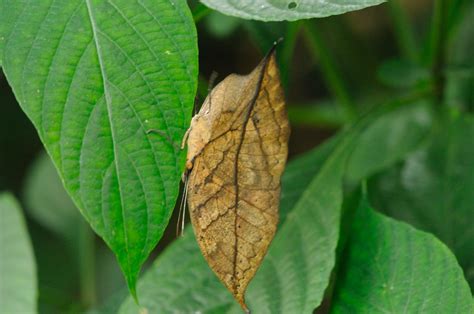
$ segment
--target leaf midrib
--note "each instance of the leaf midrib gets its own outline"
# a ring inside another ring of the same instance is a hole
[[[120,181],[119,168],[119,164],[118,160],[119,156],[117,150],[116,140],[115,139],[116,137],[113,124],[111,104],[111,97],[108,91],[106,81],[107,83],[107,78],[103,62],[103,58],[102,53],[97,34],[98,29],[93,14],[92,10],[92,6],[89,0],[85,0],[87,8],[89,20],[91,25],[92,33],[97,52],[97,56],[101,73],[101,78],[103,86],[106,106],[107,110],[109,123],[111,132],[112,142],[114,154],[114,161],[117,178],[117,184],[119,189],[119,193],[121,208],[121,213],[125,244],[125,248],[127,255],[127,267],[128,265],[127,277],[130,276],[131,268],[131,264],[130,259],[128,238],[125,218],[123,198],[123,193]]]

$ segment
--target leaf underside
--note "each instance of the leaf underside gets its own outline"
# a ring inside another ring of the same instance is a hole
[[[3,69],[19,103],[36,128],[40,137],[60,174],[68,192],[93,228],[105,241],[115,253],[132,292],[141,266],[162,235],[176,200],[184,157],[178,146],[188,125],[196,87],[197,67],[196,31],[188,8],[183,1],[131,1],[74,0],[16,1],[5,0],[0,10],[6,12],[2,37],[4,48],[2,59]],[[157,129],[161,132],[146,134],[149,129]]]
[[[250,19],[266,21],[280,21],[285,20],[292,21],[302,19],[314,18],[340,14],[357,10],[383,3],[386,0],[293,0],[275,0],[271,1],[265,0],[201,0],[205,5],[224,14],[240,17],[246,19]]]

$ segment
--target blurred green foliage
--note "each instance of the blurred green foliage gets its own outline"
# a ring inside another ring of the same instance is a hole
[[[201,103],[208,92],[211,73],[218,72],[218,82],[230,73],[247,73],[276,40],[283,38],[277,52],[292,128],[289,165],[282,197],[282,208],[292,208],[312,179],[320,174],[322,165],[341,141],[342,136],[362,119],[380,110],[380,115],[357,136],[358,141],[348,160],[345,185],[339,184],[334,189],[344,191],[340,198],[332,198],[325,208],[348,201],[350,193],[361,180],[368,180],[368,196],[374,208],[385,214],[433,234],[454,252],[472,289],[474,285],[473,255],[474,179],[472,122],[474,109],[474,4],[468,0],[403,1],[395,0],[382,5],[347,14],[320,19],[290,22],[263,22],[230,17],[209,9],[196,1],[189,1],[198,32],[199,48],[199,83],[197,103]],[[40,313],[78,313],[90,309],[92,313],[111,313],[137,310],[131,299],[126,300],[126,286],[113,255],[94,234],[68,196],[48,156],[42,150],[37,133],[19,106],[4,76],[0,73],[0,190],[11,190],[24,207],[37,264]],[[174,216],[153,256],[161,255],[140,284],[145,305],[150,309],[205,309],[207,313],[228,313],[236,310],[230,298],[203,263],[189,228],[184,239],[179,239],[161,256],[163,250],[174,238]],[[400,223],[376,214],[364,204],[353,229],[343,227],[341,239],[331,239],[331,249],[338,244],[337,256],[335,269],[343,274],[338,282],[335,275],[329,277],[332,267],[327,266],[328,291],[312,291],[321,298],[300,308],[305,310],[322,300],[321,312],[328,312],[332,301],[337,307],[347,296],[360,289],[355,271],[347,262],[355,260],[365,266],[371,258],[354,254],[375,236],[365,231],[372,230],[395,246],[403,247],[401,239],[408,234],[415,237],[421,233],[403,224],[403,234],[386,235],[381,228],[398,228]],[[282,313],[286,304],[279,308],[273,299],[258,298],[259,294],[251,290],[256,308],[267,305]],[[453,282],[461,282],[454,260],[447,251],[437,251],[457,275]],[[424,233],[421,242],[439,249],[443,245]],[[262,292],[269,281],[263,280],[252,289]],[[351,298],[353,308],[362,311],[362,303]],[[186,298],[172,303],[168,295],[180,295]],[[275,273],[267,265],[261,277]],[[303,169],[303,174],[292,182],[292,175]],[[387,247],[376,246],[385,258]],[[336,171],[326,173],[328,183]],[[282,222],[287,218],[289,210],[282,213]],[[276,250],[285,251],[286,243]],[[342,209],[343,220],[349,220]],[[317,189],[306,193],[319,193]],[[374,275],[374,283],[380,279]],[[154,291],[154,285],[162,285]]]

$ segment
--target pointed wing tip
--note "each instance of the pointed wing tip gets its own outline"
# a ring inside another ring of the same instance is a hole
[[[236,301],[238,302],[242,309],[246,314],[250,314],[250,311],[245,302],[245,289],[243,290],[239,290],[229,289],[233,296]]]
[[[263,60],[268,59],[275,55],[276,48],[284,39],[285,38],[281,37],[279,38],[273,42],[273,45],[268,52]]]
[[[246,314],[250,314],[251,312],[250,310],[245,303],[244,297],[242,295],[241,297],[237,297],[237,300],[243,310]]]
[[[269,62],[270,64],[270,60],[273,60],[273,62],[276,62],[276,50],[277,46],[285,39],[282,37],[279,38],[273,42],[273,45],[262,60],[260,64],[264,69]]]
[[[275,40],[273,44],[275,45],[273,46],[276,46],[281,43],[284,39],[284,37],[280,37],[276,40]]]

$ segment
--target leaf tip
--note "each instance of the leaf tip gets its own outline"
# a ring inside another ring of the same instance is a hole
[[[134,302],[139,306],[140,305],[139,302],[138,296],[137,294],[136,287],[135,285],[132,287],[129,286],[129,291],[130,293],[133,298]]]
[[[137,291],[137,279],[138,275],[128,274],[124,273],[127,275],[125,276],[129,292],[133,299],[136,304],[136,305],[140,306]]]

